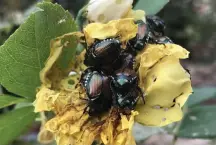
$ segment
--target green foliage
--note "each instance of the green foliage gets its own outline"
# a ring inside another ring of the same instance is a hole
[[[80,9],[76,17],[76,23],[79,27],[79,29],[82,29],[84,24],[86,23],[87,19],[87,10],[86,9],[88,5],[84,6],[81,10]]]
[[[15,104],[20,103],[26,101],[26,99],[22,98],[20,98],[9,95],[2,94],[1,96],[0,94],[0,108],[2,108]]]
[[[153,15],[159,12],[169,1],[170,0],[140,0],[136,3],[136,7],[135,5],[134,9],[141,9],[145,11],[147,15]]]
[[[40,86],[39,74],[40,70],[44,67],[44,63],[49,55],[49,48],[50,40],[66,33],[72,32],[77,30],[76,24],[74,22],[69,12],[64,10],[62,7],[57,4],[48,3],[47,1],[43,3],[39,3],[38,6],[40,10],[31,15],[24,24],[22,24],[18,30],[10,37],[0,49],[0,66],[1,70],[0,75],[0,83],[9,90],[9,91],[24,97],[34,99],[36,91],[35,92],[36,87]]]
[[[216,106],[198,106],[200,107],[195,107],[189,110],[189,111],[184,118],[181,124],[178,132],[176,135],[179,137],[199,138],[215,138],[216,136],[216,118],[215,114],[216,110]]]
[[[211,98],[216,96],[216,88],[214,87],[206,87],[202,88],[196,88],[192,89],[194,90],[194,93],[190,96],[188,102],[187,100],[187,104],[190,108],[191,107],[200,103]]]
[[[69,68],[71,62],[74,61],[75,56],[76,54],[77,44],[77,40],[75,36],[70,34],[66,34],[64,35],[60,38],[61,40],[61,46],[63,46],[62,52],[58,59],[56,63],[58,68],[62,69],[60,70],[65,70]],[[55,48],[51,48],[54,49],[59,49],[59,47]]]
[[[33,107],[25,107],[23,108],[17,109],[7,113],[0,116],[0,144],[3,145],[7,145],[12,141],[24,131],[31,125],[34,120],[36,116],[36,115],[33,111]]]

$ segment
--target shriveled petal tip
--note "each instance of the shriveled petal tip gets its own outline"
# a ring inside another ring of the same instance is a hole
[[[137,20],[141,20],[145,22],[146,22],[145,12],[142,10],[131,10],[133,9],[129,10],[128,13],[123,17],[126,18],[134,18],[135,22]]]
[[[90,21],[97,22],[105,23],[109,21],[119,19],[123,17],[132,7],[133,0],[90,0],[90,1],[87,8],[88,14],[87,12],[87,17]]]
[[[133,137],[132,133],[132,129],[134,122],[134,117],[138,115],[139,113],[136,111],[132,111],[130,116],[128,120],[128,116],[122,115],[121,116],[121,124],[119,125],[117,129],[119,130],[119,131],[116,138],[115,137],[114,145],[136,145],[136,143]]]
[[[100,133],[100,137],[104,145],[136,145],[135,141],[132,135],[132,129],[134,122],[134,117],[139,114],[138,113],[137,111],[133,111],[132,110],[131,115],[125,115],[121,114],[119,117],[117,114],[115,115],[108,116],[102,128],[102,132]]]
[[[61,133],[57,134],[55,138],[57,145],[75,145],[75,141],[74,137],[66,134],[59,134]]]
[[[80,107],[76,108],[71,108],[63,113],[63,114],[58,115],[52,119],[47,122],[45,126],[47,130],[54,133],[58,132],[62,134],[72,134],[76,133],[80,131],[82,126],[84,123],[88,118],[89,117],[88,114],[83,114],[83,107]]]
[[[54,134],[53,133],[49,131],[44,128],[42,128],[39,133],[37,137],[37,140],[42,144],[49,144],[53,142],[54,140]]]
[[[86,104],[80,98],[86,97],[84,91],[79,88],[74,89],[72,90],[67,88],[60,90],[62,91],[56,90],[55,91],[48,88],[45,87],[47,86],[42,86],[39,91],[36,95],[36,99],[33,104],[35,107],[35,112],[50,111],[52,110],[53,111],[57,114],[58,114],[65,111],[65,110],[69,108],[66,108],[71,105],[78,105],[81,107]],[[64,81],[65,83],[64,79],[63,82],[61,85],[64,87]],[[66,80],[68,79],[67,77]]]
[[[138,115],[139,113],[136,111],[131,111],[131,115],[129,119],[127,119],[127,116],[123,115],[121,115],[121,125],[122,123],[121,129],[123,130],[127,129],[132,130],[132,129],[134,122],[134,117]]]
[[[168,44],[162,45],[152,44],[148,44],[145,49],[136,56],[136,60],[138,64],[139,63],[143,72],[146,71],[147,71],[147,69],[151,67],[162,58],[165,56],[171,56],[171,55],[175,57],[176,58],[180,59],[184,59],[189,57],[189,52],[187,50],[180,46],[175,44]]]
[[[137,31],[138,27],[137,26],[134,22],[134,19],[128,18],[124,19],[116,20],[111,21],[106,24],[98,23],[92,23],[87,25],[84,29],[84,31],[86,39],[88,45],[91,45],[94,41],[96,39],[102,40],[108,38],[119,37],[122,42],[127,41],[132,38],[136,36]],[[126,30],[128,31],[125,31]]]
[[[40,90],[36,95],[36,99],[33,103],[33,104],[35,107],[34,113],[35,112],[49,111],[53,109],[53,106],[51,102],[52,102],[55,97],[56,99],[56,95],[57,97],[59,93],[55,91],[49,89],[44,86],[43,85],[40,89]]]
[[[180,46],[173,44],[169,45],[163,46],[158,45],[159,50],[156,50],[157,47],[153,45],[147,48],[144,53],[140,55],[140,65],[138,73],[140,78],[140,82],[139,86],[144,90],[145,94],[145,105],[139,104],[136,109],[140,114],[136,117],[137,121],[145,125],[160,126],[166,125],[173,122],[178,121],[182,118],[182,113],[181,108],[185,103],[189,96],[192,92],[191,82],[189,73],[180,65],[179,59],[188,57],[188,52]]]

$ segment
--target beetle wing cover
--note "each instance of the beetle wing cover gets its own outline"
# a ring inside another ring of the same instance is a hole
[[[91,78],[87,85],[88,89],[88,90],[90,97],[93,96],[91,97],[95,96],[100,95],[102,90],[102,85],[103,79],[101,75],[97,73],[94,73],[91,77]]]

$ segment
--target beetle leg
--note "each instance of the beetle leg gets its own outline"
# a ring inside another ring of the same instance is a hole
[[[118,85],[115,81],[114,77],[112,76],[110,76],[112,80],[111,83],[113,83],[114,86],[118,86]],[[112,86],[111,84],[110,87],[113,93],[115,92],[113,92],[114,90]]]
[[[137,89],[141,96],[143,102],[145,105],[145,101],[144,94],[140,87],[137,87]]]
[[[90,100],[86,98],[79,97],[79,99],[87,102]]]
[[[156,44],[160,44],[159,45],[163,44],[164,46],[165,47],[166,47],[165,43],[161,42],[158,42],[158,40],[155,40]]]
[[[110,88],[112,92],[113,96],[112,94],[112,103],[114,107],[115,107],[119,106],[117,104],[117,100],[116,93],[111,84],[112,82],[110,84]],[[113,79],[114,79],[112,76],[110,77]],[[114,84],[114,81],[113,82]]]
[[[86,110],[89,108],[89,103],[84,109],[83,114],[79,117],[82,118],[85,113],[89,111]]]

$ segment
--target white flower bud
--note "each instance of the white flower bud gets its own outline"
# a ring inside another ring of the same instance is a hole
[[[105,23],[111,20],[114,20],[122,18],[123,16],[127,14],[127,13],[132,7],[133,0],[90,0],[90,1],[87,8],[88,14],[87,13],[87,18],[91,21],[96,22],[100,22]]]

